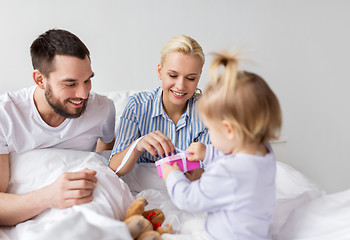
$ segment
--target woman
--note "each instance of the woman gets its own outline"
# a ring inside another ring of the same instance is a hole
[[[196,94],[197,87],[201,74],[205,59],[201,46],[193,39],[184,35],[174,37],[165,45],[161,51],[161,60],[158,66],[158,74],[159,78],[162,82],[162,86],[152,91],[144,91],[131,96],[121,117],[120,123],[117,129],[116,141],[110,159],[110,168],[117,172],[118,176],[123,176],[131,171],[137,162],[145,162],[152,163],[162,157],[169,156],[176,153],[176,148],[184,150],[193,142],[198,142],[209,143],[208,132],[204,125],[198,117],[195,109],[197,93]],[[189,174],[189,178],[194,177]]]

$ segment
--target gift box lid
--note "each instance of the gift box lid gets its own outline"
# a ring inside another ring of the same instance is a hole
[[[185,152],[181,152],[181,153],[163,158],[155,162],[156,167],[157,166],[162,164],[165,163],[178,160],[182,160],[183,157],[187,157],[186,158],[191,155],[193,154],[191,153]]]

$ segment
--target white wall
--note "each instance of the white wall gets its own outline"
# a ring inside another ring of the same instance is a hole
[[[8,90],[14,90],[32,85],[29,49],[31,43],[38,35],[51,28],[64,28],[76,34],[86,43],[92,54],[92,65],[96,75],[93,80],[93,87],[95,92],[107,92],[124,89],[152,89],[160,84],[155,71],[159,60],[159,51],[169,38],[182,33],[187,34],[198,40],[206,53],[224,49],[240,48],[250,63],[243,64],[247,69],[257,72],[265,78],[280,99],[284,117],[283,136],[287,139],[288,159],[282,159],[302,172],[329,192],[341,191],[350,188],[350,159],[348,151],[350,144],[348,137],[350,130],[349,94],[350,84],[347,68],[350,52],[350,34],[348,29],[350,20],[350,0],[248,0],[244,1],[234,0],[176,0],[141,0],[137,1],[117,0],[113,1],[61,0],[16,0],[12,1],[0,0],[0,27],[1,31],[0,46],[0,95]],[[204,86],[206,82],[208,65],[206,63],[200,86]]]

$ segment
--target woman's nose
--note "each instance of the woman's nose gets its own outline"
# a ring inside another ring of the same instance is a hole
[[[179,90],[183,90],[185,87],[185,81],[184,77],[179,77],[177,83],[176,81],[176,86]]]

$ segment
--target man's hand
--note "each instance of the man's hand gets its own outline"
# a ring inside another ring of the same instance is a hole
[[[97,181],[96,175],[96,171],[87,169],[85,169],[78,172],[68,172],[64,173],[52,184],[47,186],[47,194],[49,206],[51,208],[67,208],[72,206],[90,202],[93,198],[92,196],[93,190]]]
[[[164,181],[166,182],[168,175],[173,171],[180,170],[180,169],[177,163],[174,163],[174,165],[171,165],[167,163],[164,163],[163,166],[162,176]]]
[[[206,153],[206,147],[203,143],[199,142],[193,142],[185,151],[193,154],[189,156],[186,158],[190,161],[200,161],[204,160]]]

